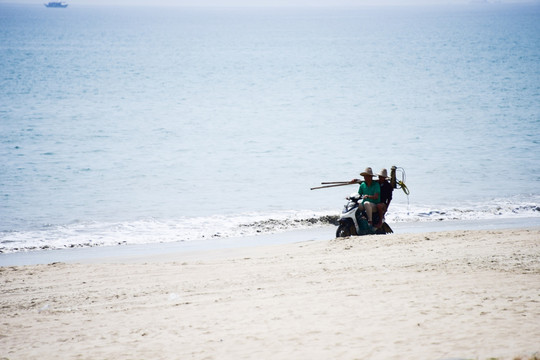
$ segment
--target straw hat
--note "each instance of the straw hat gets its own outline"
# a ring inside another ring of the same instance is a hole
[[[378,175],[379,178],[383,178],[387,179],[389,178],[387,173],[387,169],[383,168]]]
[[[373,172],[371,167],[367,167],[364,172],[360,173],[360,175],[365,177],[366,176],[374,176]]]

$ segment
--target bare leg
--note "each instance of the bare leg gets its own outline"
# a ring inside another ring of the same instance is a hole
[[[373,211],[376,210],[376,205],[370,202],[366,202],[362,205],[364,205],[365,209],[368,219],[369,224],[371,224],[373,223],[372,218]]]
[[[383,218],[386,211],[386,204],[382,203],[378,203],[380,204],[377,204],[377,208],[379,215],[379,223],[375,226],[378,227],[382,226]]]

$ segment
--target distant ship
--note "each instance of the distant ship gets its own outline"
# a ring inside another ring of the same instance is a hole
[[[46,4],[43,4],[47,7],[54,8],[65,8],[69,5],[61,2],[50,2]]]

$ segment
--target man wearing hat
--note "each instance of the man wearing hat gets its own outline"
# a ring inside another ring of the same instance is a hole
[[[362,203],[358,205],[361,210],[365,210],[368,218],[368,223],[373,226],[372,216],[373,212],[377,210],[377,205],[380,201],[380,187],[379,183],[373,181],[373,172],[371,167],[367,167],[364,172],[360,173],[361,176],[363,176],[365,181],[361,183],[358,193],[362,196]]]
[[[377,209],[379,214],[379,224],[376,225],[376,227],[380,227],[382,224],[384,215],[389,207],[392,197],[393,189],[391,185],[388,181],[389,177],[387,171],[384,167],[378,175],[378,182],[380,186],[380,201],[377,205]]]

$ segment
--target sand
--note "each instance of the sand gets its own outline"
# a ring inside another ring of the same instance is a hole
[[[527,358],[540,353],[540,228],[488,231],[459,231],[360,237],[185,254],[172,254],[126,260],[72,264],[63,263],[0,268],[0,359],[457,359],[513,359],[517,356]]]

